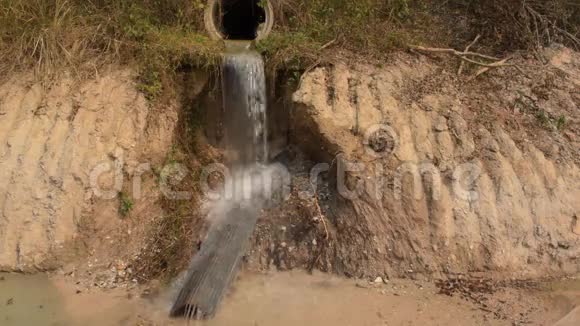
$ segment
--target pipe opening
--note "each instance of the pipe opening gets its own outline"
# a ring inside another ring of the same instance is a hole
[[[221,21],[221,31],[226,39],[239,40],[253,40],[257,38],[258,34],[258,27],[266,22],[266,14],[264,8],[260,4],[260,0],[222,0]]]
[[[217,39],[242,40],[259,40],[267,36],[271,30],[273,25],[273,9],[269,1],[259,0],[209,0],[209,5],[206,11],[205,24],[210,36]]]

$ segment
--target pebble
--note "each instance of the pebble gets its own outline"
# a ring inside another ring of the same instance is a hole
[[[439,118],[436,122],[435,126],[435,130],[439,132],[447,131],[448,129],[447,120],[443,117],[439,117]]]
[[[383,278],[381,277],[377,277],[374,281],[374,283],[384,283]]]

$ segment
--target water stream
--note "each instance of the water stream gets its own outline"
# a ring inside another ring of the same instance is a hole
[[[226,143],[226,150],[229,154],[227,164],[228,171],[225,176],[225,186],[220,198],[209,203],[208,218],[212,224],[199,252],[193,258],[181,291],[176,300],[171,312],[172,316],[184,315],[188,318],[202,319],[212,317],[237,272],[242,257],[246,250],[247,243],[253,232],[257,219],[266,199],[264,195],[265,165],[268,155],[266,124],[266,88],[263,59],[259,54],[251,50],[249,42],[228,42],[223,61],[222,80],[223,106],[225,119]]]
[[[266,91],[264,67],[263,59],[260,54],[250,49],[250,43],[241,41],[228,41],[227,46],[227,51],[224,55],[222,78],[223,107],[225,113],[226,149],[236,154],[227,164],[232,168],[252,166],[256,163],[265,163],[268,155],[266,124],[267,119],[266,104]]]
[[[48,276],[43,274],[33,275],[28,275],[0,273],[0,325],[7,326],[46,325],[65,325],[68,318],[65,313],[63,306],[63,301],[58,290],[49,280]]]

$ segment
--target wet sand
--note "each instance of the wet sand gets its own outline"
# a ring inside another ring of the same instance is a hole
[[[310,275],[303,272],[293,272],[262,274],[244,272],[236,282],[213,320],[189,323],[202,326],[259,325],[279,325],[283,326],[306,325],[334,326],[343,325],[512,325],[510,320],[497,319],[474,304],[460,298],[437,294],[438,289],[430,283],[419,283],[407,280],[396,280],[377,285],[317,273]],[[61,277],[49,277],[45,275],[34,275],[0,274],[0,307],[0,325],[13,326],[44,325],[186,325],[186,321],[167,318],[175,290],[167,289],[159,290],[140,287],[129,290],[121,288],[110,290],[95,289],[78,293],[74,280]],[[542,298],[530,303],[532,325],[550,325],[562,318],[580,304],[580,280],[566,280],[552,283],[546,292],[534,294]],[[507,297],[507,300],[520,300],[529,294],[519,292]],[[532,307],[534,302],[544,302],[544,307]]]

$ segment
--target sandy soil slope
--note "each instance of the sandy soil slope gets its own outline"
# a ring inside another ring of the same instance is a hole
[[[412,277],[450,275],[457,273],[497,273],[506,276],[544,276],[551,273],[575,273],[579,268],[580,241],[580,146],[579,142],[580,120],[578,81],[580,73],[580,54],[563,47],[546,50],[546,64],[542,65],[534,58],[518,57],[513,61],[522,69],[510,68],[491,71],[471,81],[470,74],[456,76],[457,68],[447,56],[440,61],[413,54],[400,54],[385,66],[356,63],[317,68],[305,75],[293,99],[297,104],[292,113],[292,137],[315,163],[331,163],[334,170],[352,163],[363,164],[342,174],[345,196],[338,195],[339,177],[332,176],[322,183],[329,185],[330,193],[319,198],[329,235],[327,240],[314,204],[302,212],[291,202],[264,220],[262,231],[270,237],[256,239],[255,261],[262,265],[314,267],[357,277],[396,276]],[[309,229],[303,219],[319,221]]]
[[[59,262],[57,257],[78,234],[78,229],[82,219],[93,214],[93,209],[99,201],[108,200],[107,206],[118,207],[118,199],[114,199],[119,185],[115,182],[125,174],[130,175],[142,158],[146,163],[166,153],[171,146],[177,115],[175,109],[168,109],[161,113],[154,111],[134,86],[134,75],[128,70],[112,69],[96,79],[81,82],[65,77],[59,79],[48,85],[35,81],[32,76],[24,75],[14,76],[0,86],[0,270],[40,270],[56,266]],[[102,217],[101,224],[114,224],[119,215],[113,208],[112,213]],[[97,178],[90,179],[95,171],[103,171]]]

